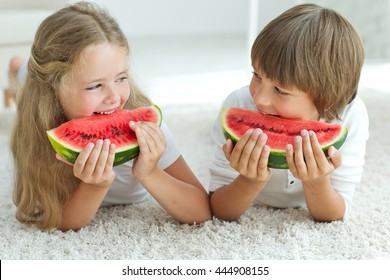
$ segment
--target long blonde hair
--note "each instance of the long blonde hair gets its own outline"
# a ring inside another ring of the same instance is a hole
[[[38,28],[31,50],[31,54],[28,63],[28,71],[25,82],[18,94],[17,101],[17,117],[12,134],[11,145],[14,161],[15,171],[14,202],[17,207],[16,217],[20,222],[35,224],[39,229],[46,230],[56,228],[60,223],[62,215],[62,207],[68,200],[71,194],[80,182],[73,174],[72,167],[57,160],[55,154],[46,135],[46,131],[59,125],[68,120],[55,93],[67,86],[64,77],[72,73],[74,66],[81,59],[80,55],[84,49],[90,46],[108,42],[123,48],[128,55],[130,52],[127,40],[116,21],[106,11],[93,4],[85,2],[80,2],[61,9],[44,20]],[[137,107],[150,105],[150,101],[141,92],[129,76],[130,92],[130,97],[124,108],[132,109]]]
[[[285,88],[294,87],[308,94],[312,98],[320,116],[328,121],[340,118],[340,113],[348,103],[353,100],[356,94],[364,59],[364,47],[361,39],[351,23],[345,18],[335,11],[312,4],[302,4],[289,9],[273,20],[263,29],[257,37],[252,47],[251,57],[254,68],[258,67],[261,73]]]

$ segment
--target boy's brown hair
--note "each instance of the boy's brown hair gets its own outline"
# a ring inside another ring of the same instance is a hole
[[[353,100],[356,95],[362,67],[364,60],[364,48],[361,38],[348,20],[335,11],[312,4],[302,4],[289,9],[273,20],[263,29],[257,37],[252,47],[251,56],[253,67],[264,75],[284,88],[288,89],[295,88],[307,93],[312,98],[320,116],[327,121],[340,118],[340,114],[346,105]]]

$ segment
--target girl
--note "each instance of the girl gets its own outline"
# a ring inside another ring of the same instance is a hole
[[[108,140],[99,140],[95,145],[91,143],[82,151],[73,166],[65,164],[52,148],[44,131],[58,126],[68,120],[97,114],[109,114],[121,108],[133,109],[142,106],[148,106],[152,103],[143,95],[130,78],[128,71],[129,46],[123,33],[114,19],[105,11],[90,3],[81,2],[62,9],[45,19],[38,29],[31,51],[26,79],[17,101],[18,115],[11,140],[16,174],[15,179],[14,200],[17,207],[17,219],[24,223],[31,223],[43,230],[57,228],[63,230],[78,229],[86,225],[93,217],[100,206],[143,202],[150,193],[166,211],[179,221],[185,223],[200,223],[210,218],[210,212],[207,193],[187,165],[180,153],[165,122],[160,128],[150,123],[133,123],[129,124],[136,134],[140,145],[140,154],[135,160],[113,168],[115,146]]]
[[[349,131],[347,139],[339,151],[332,146],[329,150],[329,159],[324,155],[313,132],[304,130],[295,139],[294,145],[286,145],[287,160],[290,170],[268,169],[267,165],[270,149],[267,145],[267,135],[259,129],[249,130],[234,147],[230,140],[226,141],[222,132],[219,116],[214,126],[213,135],[216,145],[215,157],[210,167],[211,177],[210,187],[212,212],[217,217],[227,220],[237,219],[254,202],[276,207],[289,207],[306,206],[316,221],[329,221],[340,220],[346,216],[351,205],[353,193],[362,176],[366,143],[368,136],[368,117],[364,103],[356,94],[364,57],[363,44],[352,25],[343,17],[332,10],[309,4],[294,6],[269,23],[259,34],[252,47],[251,58],[254,71],[250,85],[233,92],[224,102],[223,107],[239,107],[256,110],[260,113],[287,118],[339,123],[347,127]]]

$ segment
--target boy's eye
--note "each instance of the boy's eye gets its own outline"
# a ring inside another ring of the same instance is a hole
[[[261,76],[260,78],[259,74],[254,71],[252,71],[253,75],[256,79],[261,79]]]
[[[276,90],[278,94],[283,95],[288,95],[288,93],[283,91],[276,87],[275,86],[275,90]]]

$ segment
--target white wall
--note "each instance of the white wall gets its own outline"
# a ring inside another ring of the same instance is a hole
[[[377,0],[373,1],[361,0],[351,0],[347,1],[333,0],[309,0],[303,2],[312,2],[334,9],[347,17],[354,25],[361,36],[365,45],[366,57],[369,60],[383,61],[384,60],[390,61],[390,0]]]
[[[219,34],[246,34],[248,26],[248,16],[250,0],[148,0],[95,0],[95,2],[107,8],[119,22],[122,28],[129,37],[143,37],[176,36],[201,35],[203,36]]]

